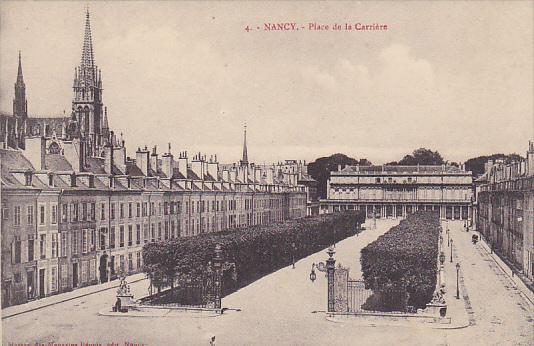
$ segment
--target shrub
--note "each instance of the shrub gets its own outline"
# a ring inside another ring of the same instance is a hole
[[[237,281],[223,280],[223,294],[231,292],[244,286],[278,269],[291,264],[293,255],[296,260],[321,250],[335,242],[342,240],[359,232],[361,224],[365,221],[365,215],[360,212],[345,212],[305,218],[266,225],[259,225],[231,231],[202,234],[197,236],[172,239],[164,241],[146,244],[143,249],[144,269],[151,278],[155,286],[172,286],[175,282],[182,283],[201,282],[207,263],[213,259],[213,249],[217,243],[221,244],[225,260],[236,264]]]
[[[388,303],[388,299],[379,299],[392,292],[406,291],[408,295],[407,304],[421,309],[431,300],[436,284],[439,233],[441,228],[437,212],[425,211],[419,211],[402,221],[361,251],[361,266],[366,288],[373,290],[374,296],[367,301],[363,308],[372,310],[391,311],[398,309],[398,303]]]

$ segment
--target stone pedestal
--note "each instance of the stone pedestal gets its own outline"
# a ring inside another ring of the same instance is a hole
[[[426,314],[435,317],[444,317],[446,316],[447,308],[447,304],[443,303],[429,303],[423,311]]]

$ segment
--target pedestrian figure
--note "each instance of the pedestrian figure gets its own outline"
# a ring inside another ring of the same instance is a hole
[[[210,339],[210,346],[215,346],[215,336],[212,336]]]

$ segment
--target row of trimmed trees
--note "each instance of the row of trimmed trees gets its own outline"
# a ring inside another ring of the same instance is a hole
[[[223,295],[240,288],[299,259],[319,251],[332,244],[360,232],[361,226],[365,221],[365,214],[356,210],[348,212],[317,216],[267,225],[253,226],[237,230],[203,234],[197,236],[178,238],[146,244],[143,249],[144,270],[152,280],[152,285],[158,288],[172,287],[186,283],[196,283],[201,284],[208,265],[213,258],[213,250],[216,244],[221,244],[225,260],[235,264],[237,280],[231,283],[223,283]]]
[[[361,250],[361,266],[366,288],[373,290],[373,294],[363,306],[365,310],[388,311],[405,311],[408,306],[416,308],[423,308],[431,301],[436,285],[437,278],[438,242],[441,227],[438,214],[432,211],[419,211],[401,221],[399,225],[392,227],[389,231]]]

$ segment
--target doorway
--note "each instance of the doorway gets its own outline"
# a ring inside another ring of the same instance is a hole
[[[45,296],[45,269],[40,269],[39,272],[39,297],[42,298]]]
[[[108,281],[107,268],[107,259],[108,255],[106,254],[105,254],[100,257],[99,271],[100,275],[100,282],[103,283]]]
[[[73,263],[72,266],[72,284],[73,288],[74,288],[78,286],[78,265],[77,263]]]

